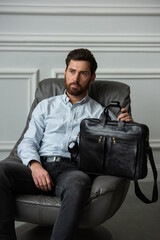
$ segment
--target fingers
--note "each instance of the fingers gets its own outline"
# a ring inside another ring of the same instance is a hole
[[[53,186],[53,184],[52,180],[49,175],[47,171],[46,173],[42,174],[43,175],[37,176],[35,177],[34,180],[35,183],[37,188],[41,189],[42,191],[46,191],[46,192],[51,190]]]
[[[54,185],[50,176],[48,172],[38,163],[33,163],[35,164],[32,164],[30,168],[32,172],[32,176],[35,184],[37,188],[43,191],[50,191],[52,189],[53,185]]]
[[[119,121],[119,120],[128,122],[132,122],[133,120],[130,114],[129,114],[127,109],[126,108],[122,108],[121,111],[122,113],[118,116],[117,120]]]

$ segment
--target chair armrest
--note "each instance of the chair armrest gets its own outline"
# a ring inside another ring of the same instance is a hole
[[[126,187],[127,191],[130,183],[130,181],[129,180],[122,178],[114,176],[104,175],[102,176],[98,176],[94,179],[91,190],[90,199],[91,200],[101,195],[105,195],[106,193],[113,192],[118,188],[121,186],[119,185],[126,185]]]

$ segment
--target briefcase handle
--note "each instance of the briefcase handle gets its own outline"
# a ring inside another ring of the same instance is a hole
[[[152,150],[152,149],[149,145],[147,153],[151,166],[153,174],[154,181],[153,185],[152,196],[151,200],[144,195],[141,190],[139,186],[138,181],[134,181],[135,191],[136,196],[145,203],[148,204],[156,202],[158,199],[158,192],[157,179],[158,175],[154,161]]]
[[[115,114],[111,111],[108,110],[112,107],[117,108],[121,110],[121,106],[119,101],[113,101],[109,103],[110,104],[105,107],[103,112],[100,117],[100,123],[103,127],[108,123],[106,122],[111,120],[111,116],[113,121],[113,118],[116,122],[117,120],[117,118]],[[122,127],[122,124],[124,127],[124,124],[120,119],[119,122],[119,127]]]
[[[121,106],[119,101],[113,101],[109,103],[110,104],[106,106],[108,107],[105,107],[104,111],[105,111],[111,107],[119,108],[121,111]]]

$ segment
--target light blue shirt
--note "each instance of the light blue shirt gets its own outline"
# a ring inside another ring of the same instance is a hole
[[[28,165],[31,160],[36,160],[40,162],[40,156],[57,156],[70,157],[70,153],[68,151],[68,145],[70,141],[75,140],[77,136],[80,131],[80,122],[85,118],[99,118],[104,108],[98,103],[87,95],[81,101],[76,103],[72,105],[69,100],[68,96],[64,93],[63,95],[58,95],[42,101],[37,105],[33,112],[29,127],[25,134],[23,139],[18,147],[18,154],[21,159],[25,165]]]

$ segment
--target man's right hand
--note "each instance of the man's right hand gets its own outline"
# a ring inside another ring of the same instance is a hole
[[[43,191],[47,191],[51,190],[54,184],[53,183],[51,178],[49,174],[42,166],[38,161],[32,160],[30,163],[30,167],[32,174],[33,179],[35,184],[37,188],[42,190]]]

